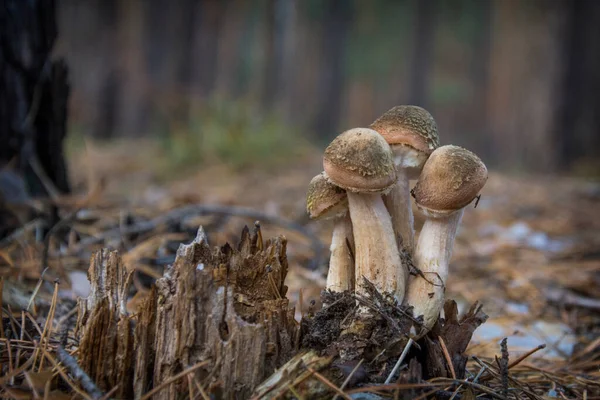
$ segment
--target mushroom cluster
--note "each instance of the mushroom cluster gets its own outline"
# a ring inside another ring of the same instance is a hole
[[[307,196],[307,211],[312,219],[333,219],[334,225],[326,289],[336,292],[353,291],[361,296],[366,294],[365,279],[371,282],[382,294],[392,296],[397,302],[412,307],[414,316],[422,318],[422,328],[417,336],[422,336],[433,327],[442,308],[449,264],[456,234],[465,207],[476,198],[488,179],[486,166],[477,155],[463,148],[452,145],[440,146],[435,121],[429,112],[420,107],[403,105],[392,108],[372,123],[369,128],[354,128],[340,134],[326,148],[323,159],[323,172],[311,180]],[[411,193],[418,209],[426,219],[415,246],[414,221],[411,202]],[[412,258],[417,273],[411,274],[407,260]],[[416,185],[410,190],[410,179],[417,179]]]

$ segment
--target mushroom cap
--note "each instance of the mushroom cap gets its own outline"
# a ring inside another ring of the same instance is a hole
[[[392,150],[383,137],[374,130],[366,128],[355,128],[344,132],[335,138],[325,150],[323,162],[324,170],[330,181],[335,185],[352,192],[384,192],[393,186],[396,180],[396,174]]]
[[[307,196],[307,211],[311,219],[323,219],[332,218],[344,215],[347,211],[347,196],[345,191],[339,187],[329,182],[326,174],[323,172],[311,180],[308,187]]]
[[[403,167],[421,169],[428,157],[439,145],[439,141],[436,122],[429,112],[422,108],[417,106],[407,105],[402,105],[394,107],[386,112],[371,124],[370,128],[380,133],[385,139],[391,147],[397,157],[396,163]]]
[[[445,145],[434,150],[425,164],[418,181],[413,190],[412,194],[419,208],[428,216],[432,217],[448,215],[463,208],[473,201],[487,181],[488,173],[485,165],[477,155],[461,147],[452,145]]]

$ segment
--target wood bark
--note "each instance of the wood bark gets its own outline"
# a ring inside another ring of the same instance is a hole
[[[118,383],[121,397],[138,398],[188,368],[195,367],[189,376],[207,391],[225,399],[247,398],[262,381],[291,358],[298,348],[299,330],[286,296],[287,288],[284,283],[288,268],[286,254],[286,240],[281,237],[263,243],[259,227],[252,233],[245,227],[237,249],[228,245],[218,248],[210,248],[202,228],[192,244],[180,246],[175,262],[156,283],[143,303],[135,319],[124,312],[123,300],[129,288],[128,276],[117,254],[104,250],[94,256],[89,274],[92,284],[90,298],[81,301],[78,329],[81,339],[80,353],[82,366],[104,391]],[[163,387],[154,395],[153,399],[172,399],[188,389],[188,380],[184,378]]]

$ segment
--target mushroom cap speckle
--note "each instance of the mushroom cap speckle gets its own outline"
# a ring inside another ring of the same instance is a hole
[[[323,164],[325,172],[332,183],[346,190],[353,192],[383,192],[393,186],[396,180],[396,174],[392,150],[382,136],[372,129],[364,128],[355,128],[344,132],[335,138],[325,150]]]
[[[409,105],[402,105],[394,107],[386,112],[371,124],[370,128],[380,133],[392,147],[396,151],[395,147],[408,147],[426,155],[428,155],[439,146],[439,141],[436,122],[430,113],[421,107]]]
[[[345,191],[339,187],[329,182],[326,175],[324,172],[314,177],[309,184],[307,194],[307,211],[311,219],[325,219],[340,216],[347,212],[347,196]]]
[[[463,148],[451,145],[438,147],[430,156],[424,166],[418,181],[412,192],[418,207],[428,215],[433,217],[447,215],[459,210],[474,200],[487,181],[488,173],[485,165],[477,155]]]

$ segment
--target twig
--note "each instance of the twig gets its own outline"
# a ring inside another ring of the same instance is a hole
[[[29,311],[30,308],[33,303],[36,296],[43,283],[43,279],[45,274],[49,267],[45,267],[42,272],[38,281],[31,296],[25,311]]]
[[[34,360],[32,355],[25,363],[18,368],[16,369],[11,370],[7,375],[0,377],[0,385],[3,385],[4,383],[9,381],[17,375],[26,370],[33,362]]]
[[[149,221],[141,221],[129,226],[123,228],[119,227],[108,230],[97,236],[84,239],[79,242],[79,249],[87,246],[101,242],[107,238],[130,234],[141,233],[155,229],[157,226],[171,222],[181,220],[191,215],[203,215],[210,214],[227,215],[250,218],[267,222],[299,233],[308,238],[315,256],[310,269],[314,269],[318,266],[323,254],[323,246],[319,238],[308,229],[302,225],[292,221],[273,215],[254,210],[249,208],[219,205],[199,204],[182,207],[172,210]]]
[[[347,385],[350,381],[352,377],[365,360],[361,359],[346,378],[340,387],[340,390],[344,390]],[[332,400],[337,400],[339,396],[337,393],[333,398]]]
[[[72,221],[77,218],[77,213],[82,209],[80,208],[71,213],[67,216],[59,221],[50,228],[46,234],[44,238],[44,245],[42,255],[41,265],[43,269],[48,267],[49,252],[50,240],[52,236],[56,231]]]
[[[29,157],[28,162],[32,169],[35,173],[42,184],[48,193],[51,199],[55,201],[59,198],[61,194],[55,185],[44,170],[36,154],[34,154]]]
[[[53,297],[48,314],[41,337],[40,338],[38,346],[44,351],[44,349],[49,343],[49,338],[52,331],[52,326],[57,305],[58,301],[58,281],[56,281],[54,287]],[[44,358],[41,356],[38,372],[42,370]],[[37,350],[36,353],[37,356]]]
[[[456,375],[451,358],[445,343],[442,337],[438,336],[442,350],[452,377],[454,379],[456,379]]]
[[[333,390],[339,395],[343,397],[343,398],[347,400],[351,400],[351,398],[347,395],[339,388],[334,384],[318,372],[310,367],[306,368],[316,377],[322,382]]]
[[[80,389],[73,383],[65,372],[60,366],[56,359],[42,347],[37,347],[41,349],[43,356],[47,358],[53,366],[58,372],[64,381],[78,394],[87,400],[92,400],[92,398],[85,392]]]
[[[408,389],[425,388],[444,386],[447,384],[445,383],[430,383],[426,382],[424,383],[419,383],[397,384],[389,384],[370,386],[353,389],[348,391],[347,394],[352,394],[377,391],[387,391]]]
[[[429,381],[432,382],[438,382],[436,381],[444,382],[448,382],[458,384],[464,384],[472,387],[501,400],[506,400],[508,398],[495,392],[491,389],[485,386],[471,382],[467,380],[460,380],[449,378],[434,378]]]
[[[287,388],[293,395],[297,397],[298,400],[304,400],[304,397],[295,390],[291,384],[288,384]],[[331,400],[335,400],[335,398]]]
[[[119,389],[120,385],[121,384],[118,384],[115,386],[106,393],[100,400],[109,400],[112,395]]]
[[[504,338],[501,342],[501,351],[502,357],[499,363],[502,385],[503,389],[502,393],[506,398],[508,396],[509,382],[508,375],[508,371],[509,355],[507,345],[507,338]]]
[[[11,234],[0,240],[0,248],[4,247],[9,244],[14,240],[25,233],[30,230],[34,230],[40,227],[46,223],[42,218],[37,218],[25,224],[20,228],[15,230]]]
[[[146,400],[152,397],[152,396],[172,383],[192,372],[208,364],[209,364],[210,360],[207,360],[200,362],[189,368],[177,374],[166,380],[160,385],[154,388],[150,391],[140,398],[140,400]]]
[[[75,379],[79,381],[84,389],[91,395],[93,399],[101,399],[104,395],[100,389],[96,385],[86,372],[80,367],[74,357],[73,357],[67,352],[66,352],[62,346],[58,346],[57,353],[58,358],[68,369]]]
[[[536,352],[542,349],[546,348],[546,344],[542,344],[527,352],[519,357],[509,364],[508,365],[507,369],[509,369],[509,370],[520,363],[527,358]]]
[[[384,383],[389,384],[407,355],[414,341],[410,337],[404,349],[392,370]]]

